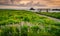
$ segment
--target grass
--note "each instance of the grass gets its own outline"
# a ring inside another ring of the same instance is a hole
[[[17,24],[17,23],[20,23],[21,21],[29,22],[34,24],[40,24],[41,23],[41,24],[53,24],[55,21],[52,20],[52,19],[34,14],[37,14],[30,11],[20,10],[20,11],[19,10],[0,10],[0,25]],[[52,23],[52,22],[54,22]],[[48,22],[47,21],[48,21]]]
[[[60,25],[59,27],[60,23],[60,22],[54,21],[54,20],[47,17],[37,15],[37,13],[34,13],[30,11],[22,10],[0,10],[0,36],[59,36],[60,34]]]
[[[40,14],[48,16],[55,18],[60,19],[60,12],[41,12],[37,14]]]

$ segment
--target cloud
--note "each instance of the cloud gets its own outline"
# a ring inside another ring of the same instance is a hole
[[[46,7],[44,6],[49,7],[56,7],[60,6],[60,0],[0,0],[0,4],[4,4],[2,5],[7,4],[14,5],[27,6],[35,6]]]

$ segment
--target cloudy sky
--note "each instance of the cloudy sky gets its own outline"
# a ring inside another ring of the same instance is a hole
[[[9,5],[10,6],[17,6],[30,7],[53,7],[60,8],[60,0],[0,0],[0,7],[7,6]],[[2,5],[3,5],[4,6],[2,6]]]

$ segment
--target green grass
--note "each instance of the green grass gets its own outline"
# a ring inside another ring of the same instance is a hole
[[[55,18],[60,19],[60,12],[41,12],[37,14],[40,14],[48,16]]]
[[[37,14],[30,11],[22,10],[0,10],[0,36],[60,36],[60,22],[55,21],[52,19],[42,16],[37,15]]]
[[[0,25],[6,25],[11,24],[15,24],[19,23],[23,21],[28,22],[35,24],[53,24],[56,22],[51,19],[46,17],[35,15],[37,14],[30,11],[20,10],[0,10]],[[52,22],[53,22],[54,23],[52,23]]]

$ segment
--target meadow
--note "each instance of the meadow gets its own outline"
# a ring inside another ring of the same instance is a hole
[[[55,18],[60,19],[60,12],[39,12],[38,14],[44,15]]]
[[[36,15],[38,14],[31,11],[21,10],[7,10],[3,9],[5,10],[0,9],[0,36],[60,36],[60,22],[54,20],[47,17],[42,16],[38,15]]]

